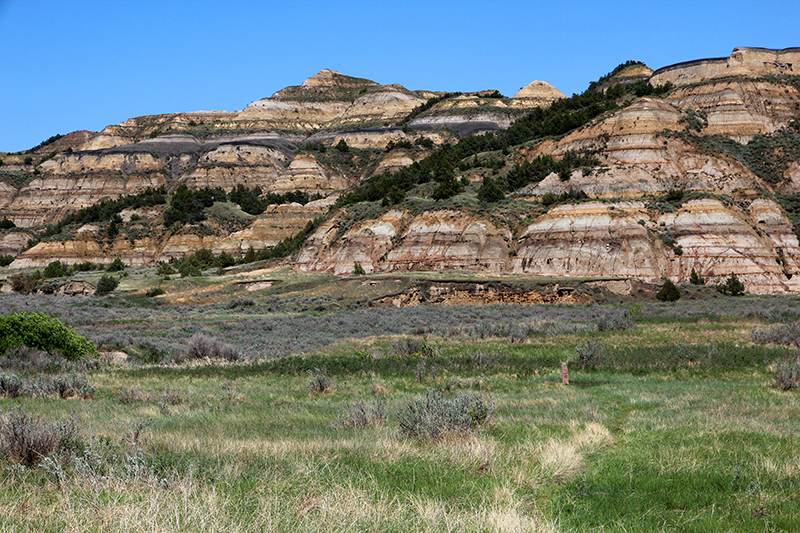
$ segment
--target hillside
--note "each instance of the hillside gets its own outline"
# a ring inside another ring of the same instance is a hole
[[[219,111],[136,117],[97,133],[79,132],[52,139],[27,153],[5,155],[0,170],[0,213],[17,227],[0,230],[0,253],[16,256],[11,268],[43,267],[52,261],[110,263],[116,256],[133,265],[149,265],[204,248],[238,257],[295,236],[313,219],[319,224],[289,261],[302,270],[348,274],[358,265],[368,273],[428,270],[462,270],[564,277],[620,276],[655,283],[666,277],[685,284],[693,268],[713,284],[735,273],[752,293],[800,292],[800,255],[795,218],[800,210],[800,49],[736,48],[729,58],[697,60],[652,70],[641,63],[628,62],[590,85],[585,93],[567,98],[546,82],[531,82],[510,98],[491,90],[465,94],[410,90],[324,70],[302,83],[251,103],[241,111]],[[172,202],[120,211],[111,235],[109,220],[62,225],[45,233],[45,227],[102,201],[162,188]],[[184,184],[189,191],[218,190],[217,197],[197,220],[175,221],[169,213],[175,193]],[[308,203],[272,204],[255,214],[225,194],[243,187],[262,196],[307,193]]]

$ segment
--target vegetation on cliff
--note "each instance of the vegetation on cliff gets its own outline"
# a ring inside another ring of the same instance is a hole
[[[595,85],[578,95],[557,100],[546,108],[536,108],[505,130],[466,137],[453,144],[445,144],[424,159],[394,173],[386,172],[364,181],[356,188],[339,199],[337,207],[365,201],[381,201],[387,206],[403,200],[408,192],[420,184],[432,182],[437,182],[435,199],[449,198],[462,190],[455,178],[455,171],[469,159],[486,152],[500,152],[506,154],[516,146],[550,137],[559,137],[584,125],[602,114],[612,111],[630,102],[630,97],[648,94],[661,95],[669,91],[669,86],[652,87],[645,81],[628,86],[617,85],[605,91],[597,90]],[[572,169],[593,166],[599,163],[589,155],[569,152],[558,160],[549,155],[541,156],[533,161],[525,161],[517,165],[498,181],[504,191],[513,191],[529,183],[539,181],[552,172],[558,173],[562,179],[568,179]]]

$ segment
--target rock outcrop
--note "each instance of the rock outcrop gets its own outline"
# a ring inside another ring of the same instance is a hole
[[[800,247],[784,194],[800,191],[800,158],[796,157],[797,120],[800,107],[800,49],[736,48],[729,58],[700,60],[652,70],[640,63],[627,63],[590,88],[600,91],[623,85],[615,109],[564,135],[488,151],[448,167],[447,172],[470,187],[459,199],[435,202],[430,199],[433,183],[419,185],[398,205],[376,202],[342,208],[321,224],[301,249],[295,261],[301,269],[349,274],[358,262],[368,273],[419,270],[470,270],[561,277],[624,277],[654,283],[665,277],[685,283],[692,268],[714,284],[735,273],[752,293],[800,292]],[[95,133],[81,132],[54,141],[49,149],[62,152],[37,165],[20,154],[9,155],[0,177],[0,215],[23,227],[55,222],[66,214],[99,201],[162,186],[170,190],[185,182],[190,188],[219,187],[229,191],[240,184],[282,194],[299,191],[326,198],[312,203],[272,206],[257,218],[224,206],[231,218],[180,230],[158,226],[164,207],[120,214],[129,227],[134,213],[154,224],[126,228],[126,234],[111,238],[100,226],[84,226],[60,241],[45,241],[18,255],[13,267],[40,267],[57,258],[65,262],[109,262],[116,256],[133,265],[149,264],[204,248],[236,255],[276,244],[302,230],[309,221],[326,214],[338,194],[379,173],[393,172],[423,159],[435,147],[475,133],[501,131],[535,107],[544,107],[565,96],[547,82],[533,81],[509,99],[492,90],[457,95],[413,90],[347,76],[326,68],[299,85],[285,88],[238,111],[183,113],[137,117]],[[597,160],[584,168],[548,176],[508,195],[510,201],[498,205],[475,200],[476,185],[488,175],[501,181],[515,164],[546,154],[558,160],[572,153]],[[25,231],[3,232],[0,249],[21,250]],[[744,144],[756,138],[765,146],[756,165]],[[644,79],[654,86],[673,84],[667,94],[642,87]],[[455,302],[461,297],[454,288],[442,301]],[[42,146],[37,162],[51,153]],[[775,164],[779,174],[763,171]]]
[[[433,211],[416,216],[406,211],[393,209],[376,219],[355,224],[347,230],[342,230],[342,220],[335,217],[323,224],[307,242],[297,261],[299,267],[306,270],[331,271],[338,274],[351,273],[357,261],[368,272],[384,271],[433,270],[481,270],[502,271],[508,259],[510,231],[497,227],[489,220],[464,216],[461,212],[449,210]]]
[[[751,77],[770,76],[786,74],[795,75],[800,74],[800,48],[789,48],[781,50],[758,48],[739,47],[734,49],[730,57],[724,58],[705,59],[685,62],[661,68],[655,71],[650,80],[651,84],[658,85],[669,82],[676,86],[697,83],[719,78],[739,76]]]
[[[523,107],[527,108],[538,107],[546,107],[556,100],[566,96],[549,83],[542,81],[533,81],[518,91],[511,100],[510,105],[513,107]]]

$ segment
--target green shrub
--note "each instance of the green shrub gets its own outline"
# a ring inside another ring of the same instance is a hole
[[[66,268],[65,270],[64,266],[61,261],[57,260],[49,263],[45,269],[43,275],[44,279],[50,278],[54,278],[61,277],[67,275]]]
[[[175,270],[166,262],[160,261],[156,270],[156,274],[160,276],[168,276],[174,274]]]
[[[6,267],[10,265],[14,260],[14,256],[8,254],[6,255],[0,255],[0,267]]]
[[[163,288],[159,287],[153,287],[146,292],[146,296],[149,297],[154,297],[159,296],[165,294],[165,292]]]
[[[661,301],[672,302],[677,301],[681,296],[680,291],[670,279],[666,279],[664,283],[656,295],[656,298]]]
[[[490,177],[486,176],[483,180],[482,184],[477,193],[477,197],[481,202],[490,203],[499,201],[505,198],[502,188]]]
[[[223,252],[214,259],[212,266],[222,269],[235,265],[236,263],[235,259],[227,252]]]
[[[692,285],[705,285],[705,279],[696,272],[695,268],[692,268],[689,280]]]
[[[359,262],[354,262],[353,275],[357,275],[359,276],[367,274],[363,267]]]
[[[179,267],[179,271],[182,277],[198,277],[202,276],[202,273],[198,267],[198,266],[188,261],[184,261]]]
[[[0,222],[0,229],[10,229],[16,227],[15,223],[7,218],[3,218]]]
[[[98,270],[102,270],[103,268],[102,266],[88,261],[80,263],[74,264],[72,267],[73,271],[78,272],[93,271]]]
[[[118,257],[113,260],[113,262],[108,265],[106,269],[109,272],[119,272],[125,270],[128,266]]]
[[[47,350],[58,349],[66,359],[76,360],[88,355],[97,355],[98,351],[94,343],[75,333],[58,320],[43,313],[15,313],[0,318],[0,354],[5,354],[8,349],[15,346],[25,346]]]
[[[717,291],[723,294],[731,296],[739,296],[743,294],[745,290],[744,286],[735,274],[731,273],[724,283],[717,286]]]
[[[105,274],[101,277],[97,284],[95,292],[95,296],[104,296],[110,293],[118,286],[119,282],[117,279],[110,275]]]

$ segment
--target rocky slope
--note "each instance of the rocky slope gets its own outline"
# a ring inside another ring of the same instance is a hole
[[[541,154],[591,153],[601,163],[592,169],[577,169],[565,180],[554,174],[517,192],[532,205],[504,219],[511,231],[498,232],[495,217],[462,211],[453,225],[453,211],[430,211],[408,223],[392,211],[373,221],[366,221],[333,239],[330,227],[320,227],[297,260],[303,269],[350,272],[356,260],[368,271],[389,271],[407,268],[463,269],[520,272],[551,276],[624,276],[657,283],[665,276],[685,284],[693,267],[711,283],[719,283],[732,273],[737,275],[751,292],[768,293],[798,292],[798,242],[793,223],[774,198],[776,193],[797,191],[798,161],[788,161],[778,183],[765,181],[734,155],[697,145],[696,139],[721,136],[743,144],[759,136],[780,136],[800,114],[800,79],[785,75],[794,72],[791,62],[796,50],[767,52],[763,50],[735,49],[726,72],[697,73],[702,62],[660,69],[649,81],[654,85],[670,81],[678,85],[663,98],[645,97],[620,110],[600,118],[564,137],[520,149],[528,161]],[[560,195],[572,190],[606,201],[560,205],[543,211],[538,202],[546,195]],[[665,205],[660,197],[675,189],[698,198]],[[780,147],[766,158],[783,158],[787,151]],[[641,79],[647,69],[630,76]],[[466,228],[481,228],[471,234]]]
[[[294,258],[298,268],[349,274],[358,262],[368,273],[416,270],[467,270],[577,277],[618,276],[658,283],[664,276],[685,283],[693,268],[713,284],[735,272],[751,292],[770,293],[798,292],[800,253],[790,195],[800,190],[800,75],[800,49],[772,50],[737,47],[729,58],[694,61],[653,70],[639,63],[625,64],[593,87],[606,92],[625,86],[618,107],[569,132],[476,155],[452,168],[453,178],[472,184],[450,200],[431,201],[435,183],[418,185],[402,202],[364,203],[332,210]],[[103,200],[159,186],[220,187],[228,191],[240,184],[282,194],[300,190],[326,199],[306,204],[272,206],[258,218],[237,214],[236,224],[220,219],[174,231],[125,220],[124,235],[109,240],[102,228],[82,227],[63,238],[43,242],[19,255],[12,267],[45,266],[50,260],[107,262],[116,255],[131,264],[149,264],[204,247],[239,255],[252,248],[270,247],[301,230],[309,220],[325,215],[339,194],[378,174],[395,171],[421,161],[442,145],[470,135],[504,130],[533,109],[549,106],[564,95],[545,82],[531,82],[510,99],[491,91],[455,95],[406,89],[323,70],[298,86],[288,87],[237,112],[184,113],[134,118],[96,134],[84,132],[62,138],[36,151],[41,157],[62,151],[43,162],[26,163],[23,155],[8,155],[0,187],[0,215],[26,227],[55,222],[68,213]],[[507,191],[507,200],[486,203],[476,200],[477,189],[487,175],[502,183],[517,166],[545,155],[560,160],[575,153],[594,161],[564,173],[555,172],[516,191]],[[20,236],[1,236],[9,250],[19,249]],[[635,91],[670,83],[667,92]],[[140,218],[158,222],[161,212],[141,213]]]

